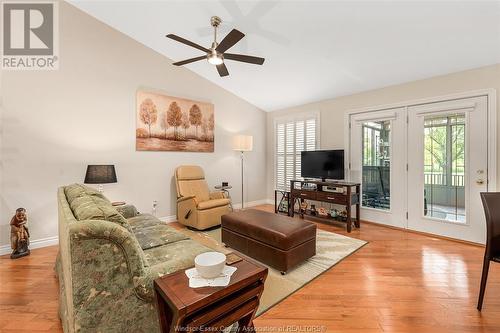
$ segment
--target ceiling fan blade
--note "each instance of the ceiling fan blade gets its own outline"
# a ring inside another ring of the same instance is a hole
[[[200,50],[206,53],[207,53],[211,52],[207,49],[195,43],[183,38],[173,34],[167,34],[166,37],[177,41],[182,43]]]
[[[228,76],[229,74],[227,68],[224,63],[221,64],[216,66],[218,72],[221,77]]]
[[[229,33],[219,44],[216,49],[216,51],[223,53],[224,52],[233,46],[246,35],[236,29],[232,29]]]
[[[187,64],[201,60],[205,59],[208,57],[204,55],[205,56],[201,56],[193,58],[192,58],[177,62],[173,63],[173,65],[179,66]]]
[[[261,65],[264,63],[265,59],[263,58],[252,56],[247,55],[235,54],[225,53],[224,55],[223,53],[224,59],[226,59],[243,62],[254,64]]]

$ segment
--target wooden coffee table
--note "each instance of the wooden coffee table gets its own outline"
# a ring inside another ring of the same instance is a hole
[[[223,287],[212,287],[190,288],[188,279],[183,270],[159,278],[154,281],[154,285],[161,330],[163,333],[172,332],[187,332],[198,329],[218,331],[237,322],[239,326],[238,331],[253,330],[253,319],[259,304],[260,298],[264,288],[264,283],[269,269],[248,258],[243,258],[242,260],[233,264],[238,269],[231,277],[230,285]]]

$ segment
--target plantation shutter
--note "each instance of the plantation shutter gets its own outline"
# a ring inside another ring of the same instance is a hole
[[[275,128],[276,155],[275,159],[276,163],[275,168],[276,172],[275,176],[276,184],[276,188],[282,190],[289,190],[290,186],[290,181],[294,179],[301,179],[301,152],[305,150],[316,150],[319,146],[317,138],[318,116],[316,114],[297,119],[277,121]]]
[[[285,124],[281,123],[282,124],[277,124],[276,129],[276,171],[276,188],[280,189],[284,189],[286,187],[285,180]]]

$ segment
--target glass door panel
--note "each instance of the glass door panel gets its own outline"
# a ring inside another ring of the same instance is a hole
[[[461,113],[443,116],[424,116],[424,216],[449,221],[466,223],[465,204],[465,160],[465,113]]]
[[[406,227],[406,198],[404,194],[407,190],[406,173],[406,154],[407,150],[406,137],[406,108],[402,107],[372,112],[360,113],[350,115],[349,171],[348,175],[350,180],[361,184],[361,215],[364,220],[382,223],[404,228]]]
[[[367,207],[386,210],[390,210],[390,174],[391,146],[390,139],[391,123],[388,119],[383,121],[371,121],[362,123],[362,206]]]

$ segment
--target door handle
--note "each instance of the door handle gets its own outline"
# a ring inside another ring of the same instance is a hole
[[[483,185],[484,184],[484,180],[482,179],[477,179],[476,182],[476,184],[481,185]]]

